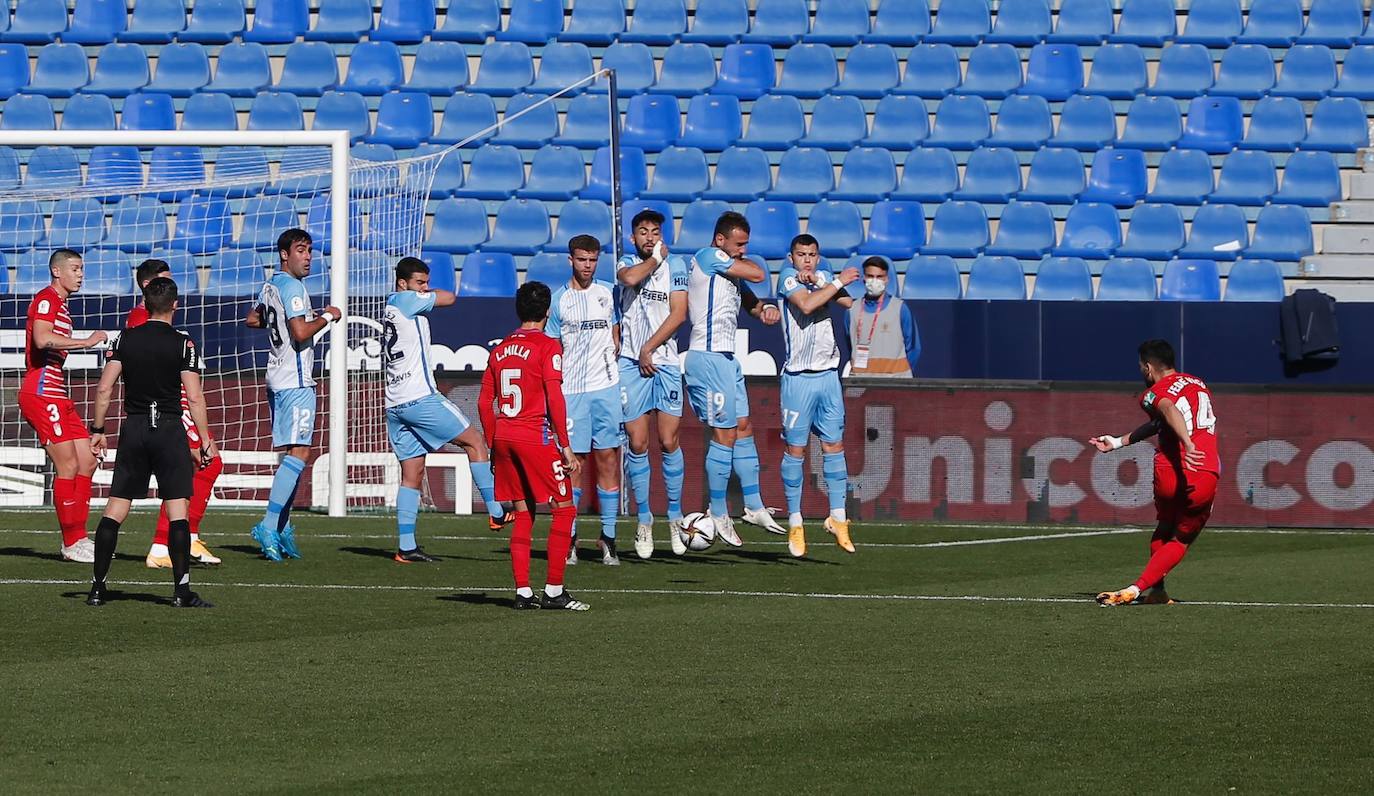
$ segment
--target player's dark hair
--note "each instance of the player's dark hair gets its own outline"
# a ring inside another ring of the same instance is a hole
[[[313,240],[311,235],[307,232],[298,228],[292,228],[282,232],[277,241],[277,251],[280,253],[286,253],[297,244],[303,242],[309,245],[313,245]]]
[[[1150,339],[1141,343],[1138,350],[1140,362],[1155,364],[1170,369],[1175,369],[1176,357],[1174,348],[1168,341],[1161,339]]]
[[[150,281],[143,291],[146,308],[150,314],[164,314],[171,311],[174,307],[178,297],[178,290],[175,282],[167,277],[156,277]]]
[[[163,273],[170,273],[170,267],[168,263],[162,259],[152,258],[144,260],[137,266],[135,275],[136,279],[136,283],[141,285],[145,282],[154,278]]]
[[[601,243],[596,237],[585,234],[579,234],[570,239],[568,245],[570,255],[578,251],[599,253],[601,249]]]
[[[518,318],[522,323],[540,321],[547,317],[551,302],[551,291],[547,285],[538,281],[529,281],[519,287],[516,294],[516,309]]]
[[[395,268],[396,279],[399,281],[408,281],[417,273],[430,274],[431,270],[428,265],[418,258],[414,257],[404,257],[397,264]]]
[[[800,246],[815,246],[819,250],[819,241],[813,236],[806,233],[802,233],[793,238],[789,246],[789,252],[794,252]]]
[[[49,259],[48,264],[50,270],[56,267],[67,260],[78,259],[82,258],[81,254],[69,248],[59,248],[52,252]]]
[[[885,258],[878,256],[871,256],[864,260],[862,267],[865,269],[869,267],[876,267],[881,269],[885,274],[891,270],[889,264]]]
[[[637,229],[641,223],[647,222],[662,227],[665,221],[665,217],[660,213],[652,209],[644,209],[639,212],[633,217],[631,225],[631,230]]]
[[[713,236],[729,237],[736,230],[741,230],[748,235],[751,231],[750,224],[744,215],[733,211],[727,211],[719,217],[714,227]]]

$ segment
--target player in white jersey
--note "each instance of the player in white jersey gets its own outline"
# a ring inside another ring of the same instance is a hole
[[[804,450],[813,432],[820,440],[823,453],[823,469],[831,510],[824,527],[846,552],[854,552],[845,508],[848,482],[847,465],[843,451],[844,413],[843,395],[838,373],[840,358],[830,311],[831,302],[847,308],[853,304],[846,288],[861,278],[857,268],[845,268],[837,275],[822,267],[817,239],[804,233],[791,241],[789,262],[780,273],[778,293],[783,303],[783,324],[786,358],[781,377],[780,406],[785,449],[780,468],[789,515],[788,548],[793,557],[805,556],[806,546],[801,507]]]
[[[603,528],[598,543],[604,565],[619,565],[615,535],[620,496],[620,447],[622,443],[622,410],[619,385],[620,316],[611,285],[594,279],[602,244],[591,235],[576,235],[569,242],[571,280],[554,290],[545,333],[563,344],[563,391],[566,399],[568,434],[571,448],[583,463],[590,452],[596,461],[598,499]],[[568,556],[569,563],[576,563],[575,539]],[[574,502],[579,505],[582,489],[574,487]]]
[[[739,477],[746,507],[744,519],[776,533],[784,533],[764,506],[759,490],[759,467],[742,370],[734,354],[738,314],[741,307],[771,326],[781,318],[776,307],[759,302],[752,289],[742,289],[739,281],[762,282],[768,277],[767,271],[746,256],[751,226],[739,212],[722,213],[715,226],[712,246],[699,250],[691,260],[689,275],[689,313],[692,325],[689,349],[684,361],[684,376],[689,400],[697,417],[713,430],[705,461],[711,512],[719,536],[734,547],[742,544],[729,516],[726,492],[732,468]]]
[[[272,417],[273,447],[283,454],[272,483],[264,518],[251,531],[267,559],[280,562],[283,556],[301,558],[288,517],[301,476],[308,464],[316,411],[314,368],[314,338],[331,323],[342,319],[343,314],[337,307],[327,306],[317,314],[312,311],[309,295],[302,280],[310,274],[312,263],[312,238],[306,231],[292,228],[280,234],[277,244],[280,268],[263,286],[258,304],[248,314],[246,326],[267,330],[270,345],[267,367],[267,398]]]
[[[430,290],[430,268],[420,259],[406,256],[396,265],[396,291],[389,296],[383,316],[382,347],[385,366],[385,401],[389,439],[401,465],[401,479],[397,495],[398,549],[393,559],[399,563],[434,562],[417,544],[415,532],[427,454],[451,442],[462,447],[467,454],[471,475],[489,511],[489,528],[497,531],[505,525],[505,512],[494,496],[493,476],[486,442],[461,411],[437,390],[430,361],[430,332],[428,315],[434,308],[453,306],[456,296],[448,290]]]
[[[650,467],[648,459],[649,413],[656,414],[667,503],[670,543],[675,554],[682,555],[687,550],[679,535],[684,464],[678,436],[683,389],[676,334],[687,317],[688,266],[684,258],[669,252],[661,237],[665,216],[646,208],[633,217],[631,227],[635,253],[624,255],[617,264],[617,278],[621,285],[621,356],[619,360],[622,404],[628,450],[625,459],[626,470],[638,507],[638,525],[634,547],[639,558],[648,559],[655,548],[652,533],[653,517],[649,500]]]

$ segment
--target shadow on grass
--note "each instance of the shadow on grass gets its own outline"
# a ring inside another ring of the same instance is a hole
[[[497,597],[486,593],[476,592],[460,592],[460,593],[441,595],[435,599],[478,606],[498,607],[504,610],[510,610],[512,603],[512,598],[507,596]]]
[[[0,548],[0,556],[22,557],[61,562],[65,561],[59,553],[50,553],[31,548],[17,547]],[[120,561],[143,562],[143,557],[134,554],[116,553],[115,560]],[[89,567],[88,563],[79,566]]]
[[[170,605],[171,601],[170,595],[166,596],[140,592],[128,592],[110,589],[106,591],[107,599],[107,604],[121,602],[138,602],[163,605]],[[84,601],[89,594],[89,590],[63,592],[62,597]]]

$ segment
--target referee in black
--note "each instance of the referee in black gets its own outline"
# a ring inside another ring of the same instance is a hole
[[[144,325],[123,331],[112,348],[99,383],[90,441],[98,462],[106,449],[105,420],[116,382],[123,378],[125,419],[122,426],[112,484],[103,517],[97,527],[93,583],[86,604],[99,607],[107,601],[106,579],[115,551],[119,529],[128,514],[132,500],[147,498],[151,474],[157,477],[159,494],[169,520],[168,546],[172,562],[174,585],[173,607],[190,608],[212,607],[190,589],[190,532],[187,517],[194,472],[217,454],[210,434],[200,375],[201,360],[192,340],[171,326],[178,299],[177,285],[167,277],[152,279],[143,289],[149,320]],[[184,387],[189,412],[204,443],[197,463],[188,449],[181,419],[181,394]]]

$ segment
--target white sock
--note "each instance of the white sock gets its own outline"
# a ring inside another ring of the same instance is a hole
[[[552,598],[560,597],[564,591],[564,587],[561,585],[546,584],[545,589],[545,594]]]
[[[533,593],[532,588],[527,586],[528,587],[523,587],[517,588],[516,592],[519,597],[525,598],[529,598],[533,597]]]
[[[169,550],[166,544],[152,544],[149,555],[153,557],[169,557]]]
[[[192,531],[190,538],[192,543],[198,542],[200,538],[198,533]]]
[[[1132,594],[1133,598],[1140,595],[1140,591],[1135,585],[1131,585],[1122,590]]]
[[[802,515],[799,513],[793,513],[789,515],[789,523],[790,527],[801,527],[804,523]]]
[[[847,516],[846,509],[843,508],[831,509],[830,516],[834,519],[841,522],[847,521]]]

